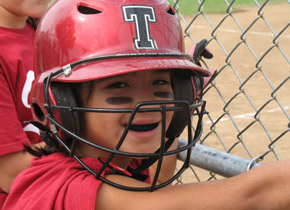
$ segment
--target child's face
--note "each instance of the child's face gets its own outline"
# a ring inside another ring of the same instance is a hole
[[[97,108],[133,108],[138,102],[145,101],[174,100],[171,84],[170,73],[167,71],[142,71],[140,72],[132,73],[99,80],[95,81],[87,99],[83,105],[84,107]],[[114,148],[119,140],[128,122],[130,115],[129,113],[100,113],[84,112],[84,124],[82,134],[84,138],[99,145],[110,148]],[[162,117],[160,112],[148,112],[144,113],[137,113],[132,124],[137,127],[129,131],[123,144],[120,149],[121,151],[137,153],[153,153],[160,145],[161,137]],[[96,156],[96,152],[93,148],[81,143],[79,149],[84,156]],[[171,121],[173,112],[166,112],[166,129]],[[99,152],[97,155],[107,156]]]

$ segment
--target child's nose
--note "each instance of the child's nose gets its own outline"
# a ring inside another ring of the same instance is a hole
[[[153,92],[147,88],[143,88],[145,87],[141,88],[139,89],[141,90],[136,90],[135,97],[136,101],[135,99],[135,102],[139,103],[137,102],[144,101],[155,101],[156,99]]]
[[[154,93],[151,91],[147,89],[148,90],[144,89],[141,91],[136,91],[136,94],[134,98],[134,103],[133,103],[135,107],[138,103],[142,102],[146,102],[157,101],[157,100]],[[143,105],[139,108],[143,109],[141,108],[160,108],[160,105],[153,105],[145,104],[147,105]]]

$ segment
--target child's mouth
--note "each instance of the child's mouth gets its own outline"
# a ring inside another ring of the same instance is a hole
[[[129,130],[139,132],[144,132],[154,130],[156,127],[157,129],[157,127],[159,123],[154,123],[150,124],[144,124],[140,125],[136,124],[132,124],[129,128]]]

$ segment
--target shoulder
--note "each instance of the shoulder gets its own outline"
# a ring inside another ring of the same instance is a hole
[[[4,40],[6,38],[15,37],[24,36],[35,36],[35,29],[28,23],[26,23],[25,27],[21,29],[10,28],[2,27],[0,25],[0,40]]]
[[[0,68],[10,74],[13,73],[17,74],[20,68],[23,68],[25,74],[28,70],[33,69],[33,47],[35,32],[33,28],[27,23],[26,27],[23,29],[12,29],[0,27]]]
[[[35,35],[35,31],[31,25],[27,23],[24,29],[16,29],[0,27],[0,50],[1,48],[0,54],[8,54],[8,56],[11,52],[16,51],[22,48],[26,48],[27,47],[32,48],[33,46],[34,39]]]
[[[50,155],[39,158],[35,158],[32,162],[30,168],[24,171],[18,176],[14,182],[8,197],[8,204],[14,205],[13,208],[16,209],[21,206],[23,209],[26,206],[32,209],[36,209],[38,208],[37,204],[42,203],[41,209],[47,210],[52,209],[56,209],[60,206],[67,207],[64,209],[92,209],[94,208],[96,196],[98,188],[101,184],[101,181],[97,180],[74,159],[58,152]]]

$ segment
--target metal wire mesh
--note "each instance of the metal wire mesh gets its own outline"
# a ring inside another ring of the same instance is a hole
[[[225,3],[225,12],[218,14],[210,14],[206,12],[206,2],[211,0],[197,0],[198,5],[190,15],[185,15],[180,8],[185,0],[174,0],[174,6],[181,20],[184,31],[185,42],[187,50],[195,43],[204,38],[208,40],[207,48],[214,54],[214,58],[210,60],[203,60],[203,66],[217,68],[217,76],[211,83],[205,91],[204,98],[207,102],[207,114],[204,118],[204,131],[199,143],[203,144],[216,149],[248,159],[254,163],[258,162],[262,164],[267,162],[290,158],[290,98],[289,94],[290,86],[290,18],[289,14],[290,8],[290,1],[274,4],[270,1],[254,1],[252,7],[238,7],[237,1],[219,0]],[[200,181],[221,178],[217,175],[193,166],[177,182]]]

